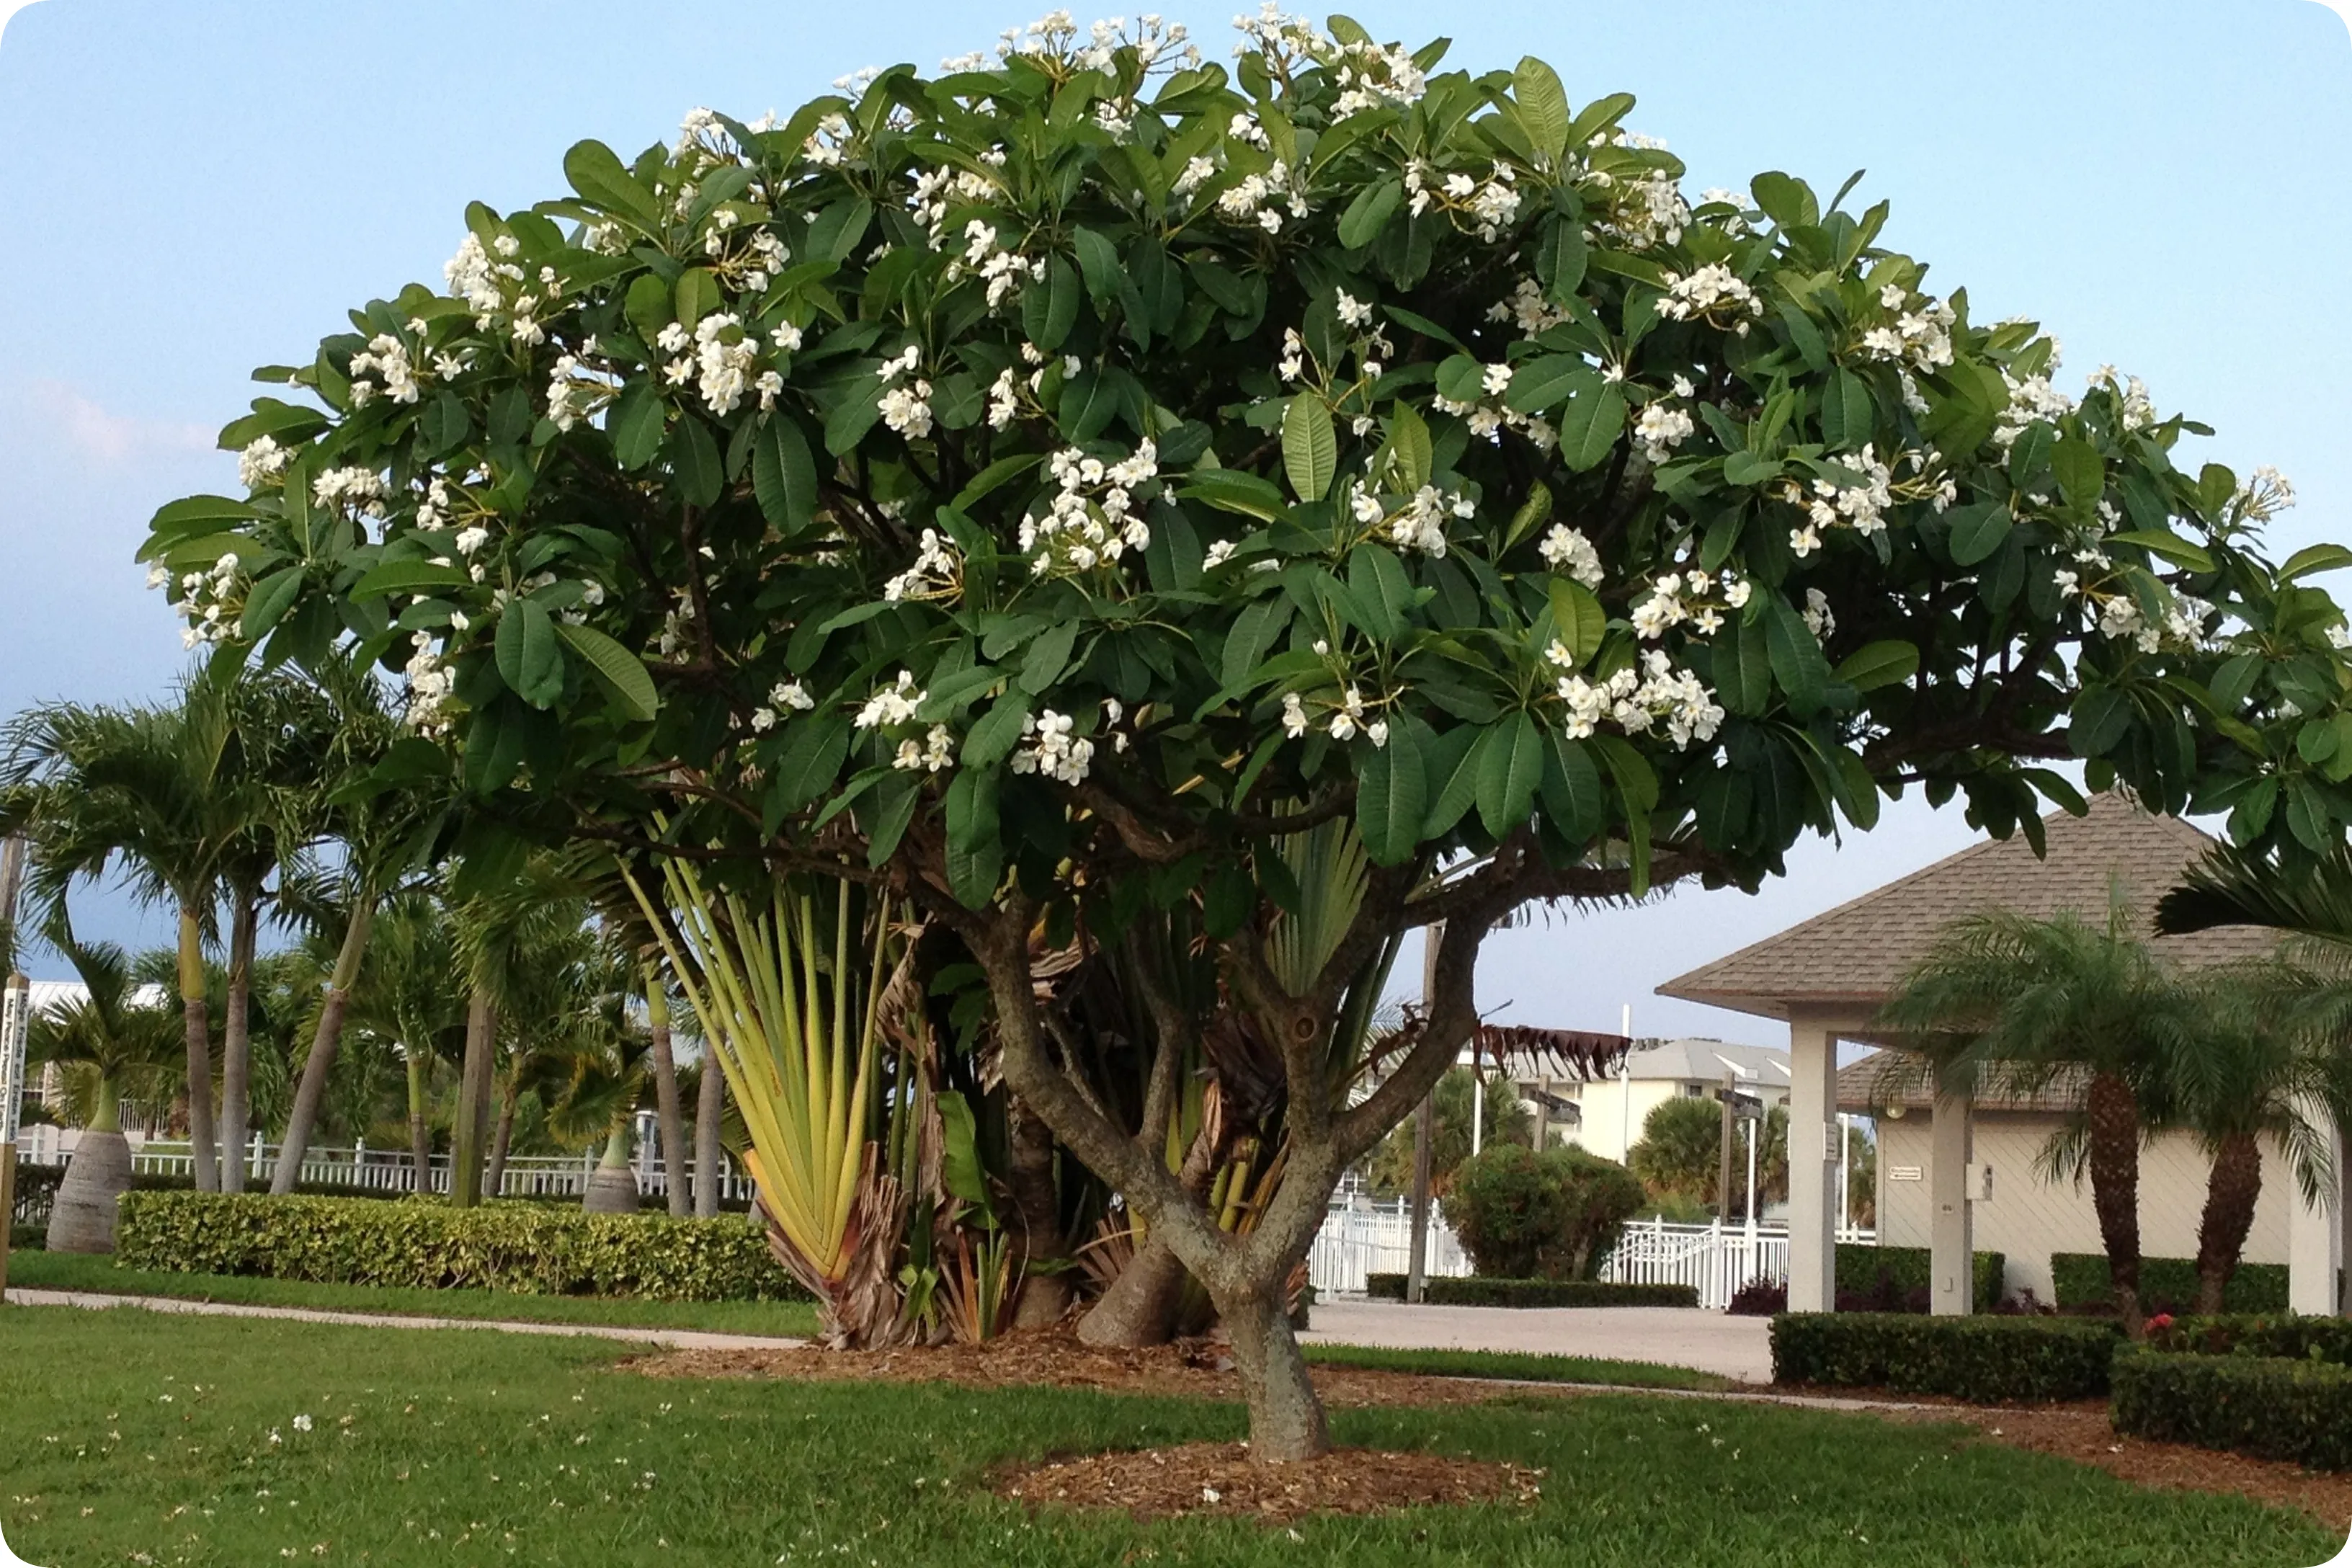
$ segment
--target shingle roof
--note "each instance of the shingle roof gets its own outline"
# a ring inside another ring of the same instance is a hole
[[[1934,1096],[1927,1077],[1902,1052],[1880,1048],[1840,1068],[1836,1079],[1837,1110],[1875,1114],[1892,1105],[1913,1110],[1932,1107]],[[2081,1106],[2083,1095],[2083,1076],[2068,1071],[2039,1086],[2005,1087],[1992,1080],[1979,1083],[1969,1099],[1973,1110],[2067,1113]]]
[[[2118,795],[2095,796],[2083,818],[2057,811],[2045,817],[2047,857],[2038,859],[2022,836],[1983,842],[1658,986],[1658,994],[1769,1017],[1789,1017],[1793,1008],[1811,1005],[1874,1011],[1946,925],[1966,915],[2002,908],[2042,920],[2067,912],[2104,921],[2111,880],[2117,881],[2144,931],[2156,901],[2214,841],[2186,822],[2148,813]],[[2193,935],[2157,938],[2158,949],[2177,963],[2191,968],[2267,953],[2275,946],[2274,934],[2253,928],[2230,927]]]

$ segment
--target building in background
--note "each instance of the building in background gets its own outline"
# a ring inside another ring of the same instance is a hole
[[[1787,1051],[1700,1037],[1638,1041],[1619,1075],[1578,1081],[1546,1079],[1538,1063],[1507,1063],[1521,1095],[1536,1114],[1540,1145],[1573,1143],[1598,1156],[1622,1163],[1631,1144],[1640,1142],[1647,1116],[1660,1104],[1677,1098],[1713,1099],[1729,1077],[1739,1092],[1759,1098],[1766,1108],[1787,1103],[1790,1082]]]

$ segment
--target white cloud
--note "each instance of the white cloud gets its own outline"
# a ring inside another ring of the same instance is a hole
[[[2352,0],[2315,0],[2320,4],[2334,11],[2346,22],[2348,31],[2352,31]],[[2352,1544],[2347,1544],[2347,1556],[2352,1556]],[[0,0],[0,5],[5,5],[7,0]]]
[[[215,447],[215,432],[196,424],[143,418],[114,414],[68,385],[50,380],[32,383],[27,390],[34,410],[53,419],[69,443],[88,456],[116,462],[133,457],[207,451]]]

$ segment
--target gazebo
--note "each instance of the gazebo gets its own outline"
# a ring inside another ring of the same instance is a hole
[[[2156,901],[2213,842],[2186,822],[2148,813],[2120,795],[2095,796],[2084,817],[2056,812],[2042,819],[2047,855],[2038,858],[2022,835],[1974,847],[1660,985],[1659,994],[1786,1022],[1790,1036],[1789,1304],[1791,1310],[1832,1310],[1835,1301],[1833,1195],[1837,1156],[1838,1047],[1842,1040],[1883,1047],[1891,1043],[1872,1022],[1905,974],[1949,921],[1997,907],[2043,920],[2066,911],[2104,921],[2116,887],[2144,931]],[[1933,1100],[1928,1171],[1933,1312],[1971,1311],[1972,1207],[1990,1197],[1990,1172],[1973,1163],[1970,1105],[1962,1095],[1937,1091]],[[2346,1226],[2297,1197],[2289,1222],[2290,1294],[2298,1311],[2333,1312]],[[2267,954],[2276,936],[2252,927],[2156,939],[2159,950],[2185,968]]]

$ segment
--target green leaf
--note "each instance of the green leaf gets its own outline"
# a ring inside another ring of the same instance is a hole
[[[1531,56],[1521,58],[1514,73],[1514,97],[1523,126],[1536,150],[1557,166],[1566,152],[1571,119],[1564,89],[1557,73],[1546,63]]]
[[[786,811],[795,810],[814,801],[832,788],[849,749],[851,735],[847,718],[830,712],[807,715],[788,727],[791,731],[777,763],[772,786],[774,800]]]
[[[1580,357],[1569,353],[1540,356],[1517,365],[1505,392],[1504,405],[1515,412],[1529,415],[1542,414],[1570,398],[1589,395],[1604,386],[1598,373]]]
[[[1758,207],[1783,229],[1811,226],[1820,223],[1820,211],[1817,199],[1806,183],[1779,171],[1770,171],[1755,175],[1749,189]]]
[[[2137,546],[2192,572],[2210,573],[2215,569],[2212,558],[2204,549],[2168,531],[2151,530],[2119,531],[2105,537],[2105,543]]]
[[[1019,742],[1031,710],[1028,696],[1016,690],[1008,690],[970,728],[959,755],[965,767],[989,766],[1010,755]]]
[[[442,587],[463,587],[470,584],[470,575],[465,568],[421,560],[410,559],[383,562],[367,571],[350,590],[351,598],[362,600],[404,594],[414,595]]]
[[[562,694],[563,658],[552,619],[542,605],[529,598],[510,599],[499,619],[495,637],[497,668],[509,688],[535,708],[548,708]]]
[[[1821,439],[1833,451],[1853,451],[1866,443],[1877,420],[1877,406],[1870,398],[1870,384],[1841,366],[1821,392]]]
[[[465,441],[472,425],[464,403],[454,392],[444,390],[420,413],[416,426],[419,458],[429,461],[448,452]]]
[[[1051,626],[1031,641],[1024,657],[1018,685],[1032,696],[1042,695],[1058,680],[1068,663],[1081,625],[1076,620],[1064,619]]]
[[[1181,492],[1185,499],[1200,500],[1216,509],[1267,521],[1277,521],[1289,514],[1279,489],[1258,476],[1236,469],[1217,468],[1194,471],[1185,477]]]
[[[1909,681],[1919,667],[1919,651],[1914,644],[1895,639],[1871,642],[1838,664],[1834,678],[1864,691]]]
[[[1732,712],[1752,717],[1763,714],[1770,702],[1771,677],[1765,626],[1761,618],[1741,618],[1715,639],[1712,651],[1714,684],[1725,706]]]
[[[2051,462],[2063,493],[2072,510],[2085,517],[2094,512],[2105,489],[2105,462],[2096,448],[2087,441],[2070,437],[2059,440],[2052,450]]]
[[[665,327],[674,320],[673,296],[670,283],[659,273],[646,272],[632,280],[625,298],[624,316],[650,351]]]
[[[1525,501],[1514,516],[1506,535],[1504,549],[1507,552],[1543,525],[1550,517],[1553,508],[1553,497],[1549,489],[1539,480],[1533,484]]]
[[[2307,575],[2352,566],[2352,550],[2337,543],[2322,543],[2305,548],[2288,558],[2278,571],[2281,582],[2292,582]]]
[[[1801,720],[1809,719],[1822,704],[1830,674],[1822,647],[1800,613],[1784,601],[1774,599],[1768,609],[1765,628],[1769,664],[1794,715]]]
[[[655,385],[647,380],[632,384],[616,404],[608,421],[616,462],[625,471],[644,468],[659,452],[665,429],[667,409]]]
[[[720,454],[709,429],[698,416],[682,414],[668,440],[669,460],[680,496],[691,506],[707,509],[717,501],[724,488],[724,473]]]
[[[1343,247],[1355,248],[1370,244],[1402,203],[1402,190],[1401,180],[1391,176],[1362,189],[1344,212],[1338,225],[1338,237]]]
[[[708,268],[688,268],[679,275],[674,289],[674,306],[677,321],[690,330],[719,307],[723,296],[716,276]]]
[[[941,1090],[936,1097],[942,1130],[941,1151],[941,1182],[951,1195],[977,1208],[993,1226],[994,1211],[984,1168],[977,1146],[978,1140],[974,1114],[961,1092],[953,1090]]]
[[[1541,732],[1530,715],[1519,710],[1486,730],[1477,744],[1477,805],[1481,821],[1488,834],[1497,838],[1527,822],[1542,775],[1544,746]]]
[[[1778,459],[1745,450],[1730,453],[1725,461],[1724,477],[1726,483],[1735,486],[1752,488],[1778,478],[1783,472],[1783,464]]]
[[[980,908],[992,901],[1003,868],[997,807],[998,775],[994,768],[967,768],[959,770],[946,795],[949,877],[951,892],[968,908]]]
[[[624,217],[650,232],[660,227],[659,207],[655,195],[634,178],[614,153],[599,142],[589,140],[575,143],[566,153],[562,164],[572,188],[591,203],[614,215]]]
[[[1560,458],[1570,468],[1580,472],[1594,468],[1610,456],[1624,428],[1628,407],[1619,387],[1601,383],[1595,375],[1596,389],[1590,389],[1571,398],[1558,420]]]
[[[1550,733],[1541,787],[1544,808],[1554,827],[1571,844],[1582,843],[1599,832],[1606,818],[1599,773],[1586,743],[1556,731]]]
[[[779,411],[768,416],[758,434],[753,449],[753,478],[756,499],[770,525],[789,538],[814,521],[818,505],[818,481],[811,447],[798,423]]]
[[[1337,471],[1337,437],[1330,411],[1318,394],[1307,390],[1293,396],[1285,410],[1282,425],[1282,448],[1286,474],[1293,489],[1302,500],[1319,500],[1325,496]]]
[[[1990,500],[1961,509],[1950,513],[1948,546],[1953,561],[1959,565],[1972,565],[1987,560],[2000,550],[2012,529],[2012,520],[2006,503]]]
[[[248,592],[239,627],[240,637],[248,641],[257,640],[277,626],[285,617],[299,596],[304,582],[304,569],[299,563],[284,568],[256,582]]]
[[[1607,614],[1595,595],[1581,584],[1570,578],[1553,576],[1549,583],[1549,596],[1553,615],[1555,637],[1570,651],[1573,668],[1581,668],[1599,649],[1607,629]]]
[[[1391,727],[1386,745],[1372,749],[1358,775],[1357,819],[1367,854],[1379,865],[1396,865],[1409,858],[1418,847],[1425,806],[1426,766],[1412,724],[1399,723]]]
[[[639,723],[656,718],[660,701],[650,674],[643,661],[614,638],[590,626],[557,623],[555,629],[563,641],[579,654],[601,686],[627,717]]]
[[[1370,625],[1366,628],[1385,642],[1402,638],[1417,595],[1395,552],[1377,543],[1359,546],[1349,557],[1349,589]]]
[[[1079,266],[1084,275],[1087,289],[1098,309],[1118,296],[1125,275],[1125,268],[1112,242],[1098,232],[1084,227],[1074,229],[1073,237]]]
[[[1277,595],[1258,599],[1239,611],[1227,636],[1222,654],[1220,671],[1222,687],[1228,691],[1241,691],[1293,616],[1293,605],[1287,598]]]

